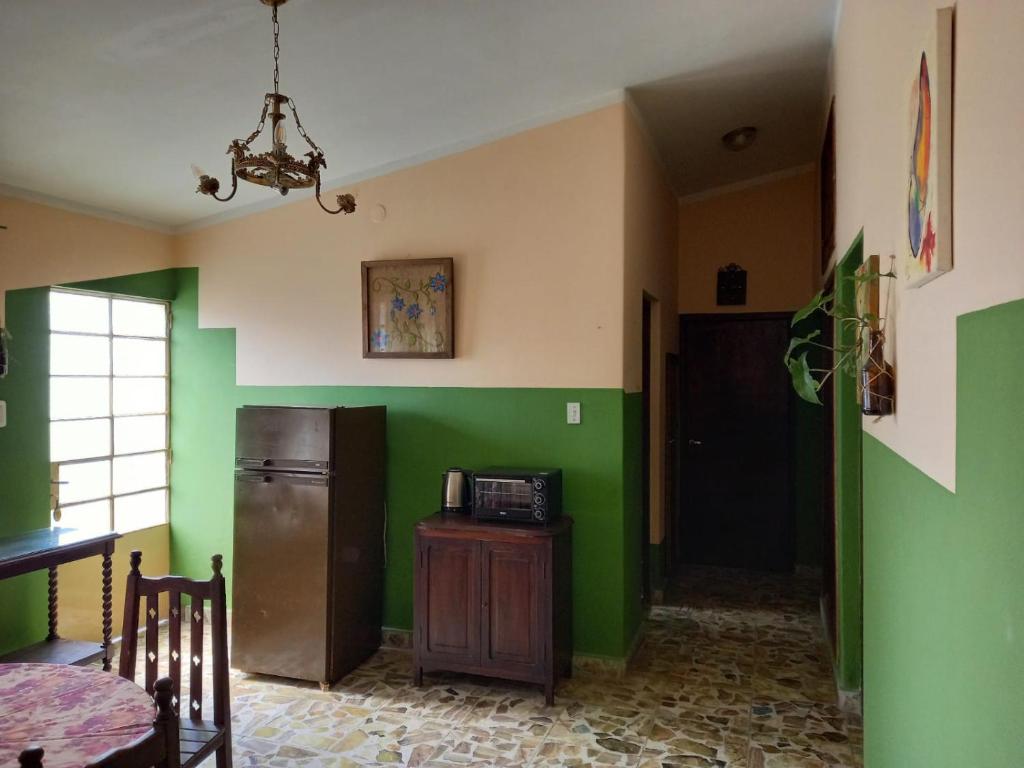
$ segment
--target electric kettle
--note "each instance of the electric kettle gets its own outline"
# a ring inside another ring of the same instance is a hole
[[[471,511],[472,494],[470,486],[470,471],[452,467],[442,474],[442,489],[441,508],[444,513],[460,513],[465,514]]]

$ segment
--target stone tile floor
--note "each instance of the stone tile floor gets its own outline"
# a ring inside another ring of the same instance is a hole
[[[857,717],[842,714],[836,705],[829,667],[821,644],[815,583],[792,577],[695,568],[667,591],[666,604],[651,609],[644,644],[626,676],[580,674],[558,686],[555,707],[546,707],[539,689],[458,675],[428,676],[423,688],[412,687],[410,654],[385,648],[326,693],[316,685],[231,672],[235,766],[525,766],[543,768],[558,766],[687,766],[729,768],[844,768],[861,766],[861,727]]]

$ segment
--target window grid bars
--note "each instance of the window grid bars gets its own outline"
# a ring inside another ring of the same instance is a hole
[[[87,295],[105,299],[107,303],[107,334],[49,329],[51,334],[107,339],[108,351],[108,369],[106,374],[50,374],[50,378],[88,378],[108,380],[108,402],[109,416],[74,419],[50,419],[51,424],[55,422],[109,420],[108,439],[108,454],[56,462],[59,476],[60,466],[107,460],[109,464],[108,479],[110,491],[109,495],[67,504],[60,503],[59,486],[57,492],[58,503],[55,511],[108,499],[108,530],[115,531],[115,500],[154,491],[166,490],[164,513],[164,523],[168,522],[170,515],[170,501],[169,486],[171,454],[170,447],[170,339],[171,317],[168,302],[116,294],[62,288],[51,289],[51,293]],[[163,452],[165,456],[165,476],[167,480],[164,485],[121,494],[114,494],[114,459],[124,456],[135,456]],[[114,338],[119,338],[153,341],[165,341],[164,375],[114,375]],[[164,444],[163,449],[118,454],[114,453],[114,419],[118,418],[163,415],[165,419]],[[114,415],[114,382],[115,378],[132,379],[163,379],[165,391],[165,408],[164,412]],[[121,300],[162,305],[164,309],[164,336],[147,336],[115,334],[113,328],[113,300]]]

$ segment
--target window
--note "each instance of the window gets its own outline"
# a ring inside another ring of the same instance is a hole
[[[165,523],[168,517],[168,396],[169,366],[168,345],[169,311],[165,302],[58,289],[49,293],[50,343],[50,449],[53,477],[58,489],[52,524],[65,527],[124,532]]]

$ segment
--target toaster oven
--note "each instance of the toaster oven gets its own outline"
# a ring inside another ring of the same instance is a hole
[[[478,471],[473,476],[473,518],[480,520],[543,524],[550,522],[561,514],[562,486],[561,469],[525,469],[491,468]]]

